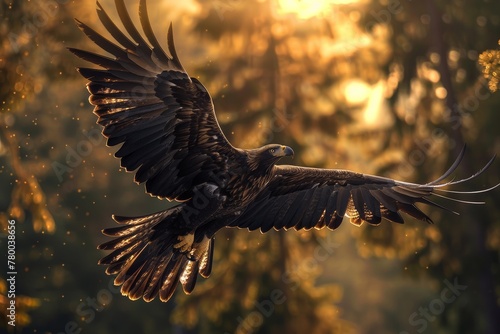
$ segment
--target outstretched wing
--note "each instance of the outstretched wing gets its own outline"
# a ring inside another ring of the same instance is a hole
[[[168,54],[162,49],[153,33],[148,17],[145,0],[140,1],[139,13],[142,29],[150,45],[146,41],[133,24],[122,0],[115,0],[116,6],[120,19],[130,38],[125,35],[108,16],[98,2],[97,11],[101,22],[118,44],[107,39],[85,24],[77,21],[81,30],[100,47],[114,56],[112,58],[77,49],[69,49],[76,55],[104,69],[78,68],[79,72],[89,80],[88,89],[91,94],[90,101],[95,107],[94,112],[98,116],[98,124],[104,126],[103,135],[107,137],[107,145],[112,146],[123,144],[114,156],[121,158],[121,165],[128,171],[137,170],[135,177],[137,183],[146,183],[146,191],[152,195],[170,199],[184,200],[192,197],[192,188],[207,181],[211,175],[227,171],[227,161],[239,152],[229,144],[218,124],[210,95],[201,83],[195,78],[190,78],[183,68],[175,51],[171,26],[168,32]]]
[[[464,150],[448,171],[440,178],[430,183],[423,185],[397,181],[387,178],[356,173],[344,170],[334,170],[288,166],[275,166],[273,178],[261,192],[254,202],[248,206],[242,214],[231,226],[255,230],[260,228],[262,232],[266,232],[272,228],[278,229],[306,229],[327,227],[335,230],[341,223],[344,217],[349,217],[352,223],[359,225],[365,222],[377,226],[383,218],[398,223],[405,223],[400,211],[421,220],[432,223],[431,219],[414,204],[421,203],[452,211],[428,199],[432,196],[444,197],[459,202],[471,204],[483,204],[479,202],[467,202],[440,195],[438,191],[460,193],[441,189],[444,185],[451,185],[468,181],[481,173],[492,163],[493,159],[482,169],[477,173],[469,178],[443,184],[438,183],[451,174],[459,164],[463,156]],[[462,192],[467,194],[485,192],[493,188],[474,192]]]

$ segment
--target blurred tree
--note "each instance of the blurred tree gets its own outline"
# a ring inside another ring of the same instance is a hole
[[[38,63],[31,60],[41,56],[38,46],[30,41],[34,38],[51,24],[54,8],[42,5],[40,7],[19,3],[13,3],[1,2],[2,20],[0,26],[0,35],[2,42],[0,49],[0,73],[3,84],[0,89],[0,99],[2,106],[0,117],[0,138],[1,154],[7,156],[16,179],[13,186],[10,205],[6,213],[1,213],[1,220],[2,228],[5,232],[7,214],[21,223],[25,218],[24,210],[28,210],[33,217],[34,230],[38,232],[44,230],[52,233],[55,227],[53,219],[46,206],[44,195],[34,175],[27,172],[20,159],[19,145],[15,134],[11,129],[14,122],[14,113],[22,111],[26,100],[32,99],[41,89],[47,78],[40,70]],[[33,21],[28,20],[31,15]]]
[[[33,233],[33,228],[19,224],[18,264],[22,265],[18,283],[21,294],[36,297],[43,307],[30,310],[31,320],[23,332],[62,332],[74,325],[84,333],[141,332],[210,333],[215,331],[233,333],[311,332],[315,333],[392,332],[412,328],[407,319],[423,299],[412,301],[407,295],[438,296],[443,280],[457,278],[469,287],[456,303],[451,304],[429,327],[442,333],[496,332],[495,317],[498,312],[500,233],[499,191],[481,196],[488,204],[478,209],[456,206],[462,215],[452,224],[452,215],[430,212],[437,225],[426,226],[414,221],[401,228],[387,223],[377,228],[347,226],[333,233],[329,231],[259,233],[231,230],[218,237],[214,273],[188,297],[179,292],[175,301],[169,304],[134,302],[120,296],[96,262],[101,255],[94,248],[103,240],[99,230],[112,224],[110,214],[135,215],[164,208],[166,203],[148,198],[119,167],[100,135],[83,86],[85,81],[76,76],[75,66],[82,65],[65,50],[65,46],[89,47],[70,18],[76,17],[92,24],[96,21],[95,3],[62,1],[0,3],[0,103],[0,200],[1,222],[18,211],[17,220],[36,223],[47,231],[57,221],[57,229],[51,234]],[[490,93],[477,65],[479,51],[493,49],[500,33],[500,4],[492,1],[316,1],[314,11],[299,0],[230,0],[170,2],[149,4],[155,29],[161,39],[166,28],[165,7],[174,23],[177,48],[186,69],[201,80],[212,93],[221,127],[236,146],[253,147],[269,142],[285,143],[296,149],[295,163],[321,167],[345,168],[423,183],[443,172],[462,141],[470,143],[469,175],[499,149],[498,129],[500,96]],[[338,253],[318,258],[317,247],[333,247],[330,239],[346,231],[355,239],[345,238]],[[391,287],[402,283],[400,274],[421,279],[399,296],[387,298]],[[355,240],[358,254],[369,259],[357,264],[350,262],[348,240]],[[491,171],[475,184],[478,189],[499,181]],[[136,18],[137,0],[129,0],[130,13]],[[378,270],[386,273],[376,282],[372,274]],[[102,0],[103,6],[112,8],[112,0]]]
[[[29,311],[40,306],[40,300],[36,298],[27,297],[27,296],[20,295],[16,297],[16,306],[15,323],[18,328],[22,328],[28,325],[32,321],[27,311]],[[8,317],[9,313],[8,308],[10,305],[10,300],[7,296],[7,283],[4,279],[0,279],[0,312],[1,318],[0,323],[2,327],[13,333],[15,332],[15,328],[7,324],[12,320]]]
[[[2,84],[0,88],[0,101],[2,105],[0,111],[0,156],[4,156],[10,164],[10,187],[2,185],[2,195],[6,195],[8,188],[12,190],[7,210],[4,201],[0,209],[0,225],[3,233],[7,233],[7,219],[15,219],[18,224],[26,220],[31,221],[36,232],[46,231],[52,233],[56,227],[51,214],[47,208],[46,200],[35,175],[31,173],[21,160],[20,146],[14,128],[15,113],[22,113],[26,100],[31,100],[39,93],[47,79],[47,73],[43,73],[44,67],[40,68],[40,62],[32,60],[42,58],[43,52],[34,41],[37,35],[54,28],[54,12],[58,9],[44,3],[38,6],[19,2],[0,2],[0,80]],[[30,319],[25,310],[39,306],[39,299],[26,297],[18,293],[16,297],[16,301],[18,308],[17,326],[21,328],[27,325]],[[0,290],[2,305],[7,300],[5,283]],[[6,165],[2,165],[0,173],[7,173]],[[2,325],[7,327],[6,322],[2,321]],[[24,213],[29,212],[29,219]],[[6,307],[1,307],[4,312]]]

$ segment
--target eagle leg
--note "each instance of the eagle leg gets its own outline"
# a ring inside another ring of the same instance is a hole
[[[178,243],[174,244],[174,248],[179,250],[183,252],[191,251],[193,245],[194,239],[194,232],[191,232],[190,234],[178,236],[177,240],[179,241]]]
[[[210,243],[210,238],[205,235],[201,241],[201,242],[194,243],[188,256],[188,259],[192,261],[199,261],[208,250]]]

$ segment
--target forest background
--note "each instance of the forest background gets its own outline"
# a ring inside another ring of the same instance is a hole
[[[88,65],[67,52],[67,46],[99,51],[75,26],[74,17],[104,32],[95,12],[95,1],[0,1],[0,251],[4,255],[0,269],[0,332],[15,332],[8,324],[7,244],[8,220],[16,222],[16,333],[291,333],[500,333],[500,193],[498,189],[476,197],[487,205],[450,204],[460,215],[428,209],[436,225],[409,219],[404,226],[384,222],[380,227],[356,227],[345,221],[337,231],[272,231],[266,234],[229,229],[218,235],[213,275],[199,284],[190,297],[178,292],[171,303],[132,301],[122,297],[96,261],[105,254],[95,247],[105,240],[99,230],[113,225],[111,214],[138,216],[173,204],[146,196],[113,156],[115,149],[106,147],[89,102],[84,80],[74,68]],[[311,1],[289,0],[166,0],[148,3],[151,22],[160,42],[165,46],[168,23],[173,22],[177,53],[189,74],[201,80],[211,92],[222,129],[234,146],[249,148],[275,141],[293,147],[297,156],[290,163],[327,168],[342,168],[408,181],[426,183],[442,174],[467,142],[466,158],[455,177],[469,177],[500,151],[500,95],[496,92],[500,67],[500,2],[491,0],[333,0]],[[499,163],[461,190],[484,189],[499,182]],[[138,24],[138,0],[125,1],[133,18]],[[101,0],[102,5],[117,22],[117,16],[112,0]]]

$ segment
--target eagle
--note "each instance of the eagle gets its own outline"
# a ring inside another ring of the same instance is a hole
[[[493,158],[477,173],[466,179],[443,182],[459,165],[464,155],[463,149],[451,167],[438,179],[423,185],[345,170],[312,168],[277,164],[280,159],[294,156],[293,148],[280,144],[271,144],[255,149],[236,148],[227,140],[218,123],[210,94],[199,80],[188,75],[181,63],[175,49],[171,23],[167,35],[167,52],[160,46],[149,21],[145,0],[139,0],[140,32],[132,21],[123,0],[115,0],[116,10],[126,33],[120,29],[97,1],[97,16],[114,41],[103,36],[89,26],[76,19],[78,27],[109,56],[70,47],[72,53],[100,68],[78,68],[79,73],[88,80],[89,98],[109,146],[121,145],[115,154],[127,171],[135,171],[135,182],[145,185],[146,192],[153,196],[175,202],[175,206],[162,211],[137,217],[112,216],[117,225],[102,232],[113,238],[97,247],[110,252],[99,261],[110,275],[116,275],[114,283],[121,286],[121,293],[133,300],[152,301],[157,295],[162,302],[169,301],[180,282],[186,295],[194,290],[198,275],[207,278],[211,273],[216,232],[225,228],[243,228],[265,232],[272,230],[338,228],[345,216],[354,224],[379,225],[383,219],[396,223],[404,223],[403,213],[429,223],[433,222],[416,204],[423,204],[451,211],[433,201],[433,197],[443,197],[463,203],[480,203],[449,198],[446,192],[472,194],[493,189],[465,192],[446,190],[445,186],[455,185],[471,180],[492,164]]]

